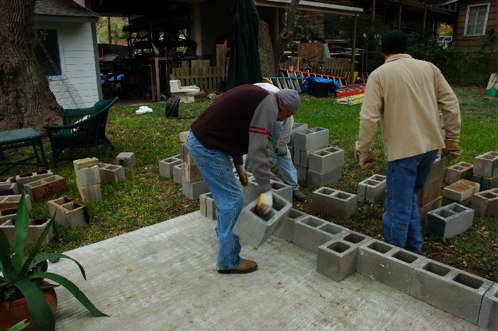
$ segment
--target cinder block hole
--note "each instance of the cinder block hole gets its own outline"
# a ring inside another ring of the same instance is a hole
[[[12,215],[17,213],[17,208],[8,208],[10,209],[5,209],[1,211],[0,212],[1,215]]]
[[[11,181],[7,178],[0,178],[0,183],[6,182],[10,182]]]
[[[275,199],[275,195],[274,194],[273,200],[273,204],[272,209],[276,210],[277,212],[281,210],[286,206],[285,201],[284,201],[280,199]]]
[[[47,177],[41,181],[51,182],[56,180],[55,174],[54,176],[51,176]]]
[[[480,194],[483,198],[488,199],[496,198],[498,195],[495,194],[491,192],[485,192],[487,193],[482,193]]]
[[[42,171],[38,171],[35,173],[39,175],[42,174],[46,174],[50,171],[46,170],[40,170]]]
[[[303,219],[302,223],[310,226],[315,228],[325,223],[326,222],[315,218],[308,217],[310,218]]]
[[[451,206],[450,205],[449,209],[455,211],[453,212],[460,213],[466,211],[467,209],[462,206],[458,204],[455,204]]]
[[[171,158],[168,158],[162,161],[163,162],[169,163],[173,162],[177,160],[177,158],[173,157],[169,157]]]
[[[373,242],[367,247],[369,248],[376,251],[383,253],[385,253],[392,249],[390,247],[379,242]]]
[[[122,166],[126,165],[126,164],[125,160],[120,159],[119,161],[118,159],[118,163]]]
[[[326,188],[322,188],[317,192],[320,193],[321,193],[325,195],[330,195],[334,193],[335,191],[335,190],[328,188],[324,187]]]
[[[254,206],[251,210],[252,213],[262,220],[266,222],[270,220],[275,214],[275,212],[273,210],[269,212],[266,216],[261,216],[257,213],[256,208],[256,206]]]
[[[353,233],[351,233],[344,237],[343,239],[348,242],[355,243],[355,244],[360,242],[362,241],[367,237],[363,236]]]
[[[320,151],[313,154],[320,156],[324,156],[330,154],[329,152],[325,151]]]
[[[339,152],[340,150],[340,149],[333,147],[331,147],[327,150],[332,153]]]
[[[472,288],[477,289],[481,287],[483,283],[481,280],[475,278],[465,274],[461,273],[459,273],[455,278],[454,276],[453,280],[459,283]]]
[[[418,259],[418,258],[416,255],[408,253],[404,251],[399,251],[393,255],[393,257],[409,264],[414,262],[414,261]]]
[[[65,205],[63,207],[68,210],[74,210],[82,206],[80,205],[82,204],[80,204],[76,202],[72,201]]]
[[[444,218],[446,218],[455,215],[455,212],[446,208],[436,212],[434,212],[438,215]]]
[[[494,158],[494,157],[498,157],[498,152],[491,151],[493,152],[490,152],[486,155],[488,155]]]
[[[351,197],[351,194],[343,193],[344,192],[340,192],[336,195],[334,196],[337,198],[343,200],[345,200]]]
[[[285,187],[282,183],[276,182],[272,182],[271,185],[272,189],[277,190],[279,190]]]
[[[67,204],[67,203],[72,201],[73,199],[67,197],[63,197],[55,200],[52,201],[58,205],[62,205]]]
[[[370,179],[378,181],[384,181],[386,177],[381,175],[375,175],[371,177],[370,178]]]
[[[482,159],[488,160],[492,160],[496,157],[490,154],[489,155],[487,154],[485,155],[483,155]]]
[[[374,180],[367,180],[363,183],[366,185],[373,186],[377,186],[375,185],[379,184],[379,182]]]
[[[38,218],[34,219],[30,219],[29,222],[30,225],[41,225],[45,224],[48,220],[45,218]]]
[[[21,179],[23,177],[29,177],[33,176],[33,173],[28,173],[24,174],[22,174],[20,175]]]
[[[303,215],[303,213],[301,212],[299,212],[293,209],[291,209],[288,214],[288,218],[291,219],[295,219]]]
[[[334,251],[340,253],[344,252],[350,248],[351,247],[347,244],[342,242],[335,242],[328,246],[327,246],[329,249]]]
[[[343,231],[343,229],[336,226],[332,224],[326,224],[319,228],[325,232],[332,234],[337,234]]]
[[[423,267],[424,271],[425,270],[438,275],[440,276],[444,276],[450,272],[450,269],[440,265],[430,262]]]
[[[38,181],[34,181],[27,184],[30,187],[34,187],[38,186],[42,184],[42,181],[40,180],[36,180]]]
[[[108,169],[112,171],[112,170],[116,170],[120,168],[117,166],[110,165],[112,166],[107,166],[107,170]]]
[[[454,166],[453,169],[456,170],[463,170],[464,168],[464,167],[457,165],[458,166]]]

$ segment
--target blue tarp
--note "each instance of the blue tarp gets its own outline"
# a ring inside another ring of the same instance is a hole
[[[319,97],[325,97],[330,96],[340,87],[340,83],[332,79],[317,77],[308,77],[304,83],[303,82],[302,90],[309,93],[311,95]]]

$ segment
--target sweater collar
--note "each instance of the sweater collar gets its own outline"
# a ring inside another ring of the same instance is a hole
[[[385,60],[386,64],[388,62],[394,61],[399,59],[408,58],[412,58],[412,56],[406,53],[402,53],[398,54],[395,54],[391,56]]]

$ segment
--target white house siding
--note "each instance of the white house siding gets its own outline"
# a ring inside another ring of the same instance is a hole
[[[54,94],[59,104],[64,108],[72,108],[89,107],[99,100],[99,81],[97,75],[97,60],[94,49],[92,28],[90,22],[56,22],[46,26],[40,26],[40,28],[52,29],[56,29],[58,33],[59,43],[59,51],[61,63],[62,75],[49,77],[49,82],[51,90]]]

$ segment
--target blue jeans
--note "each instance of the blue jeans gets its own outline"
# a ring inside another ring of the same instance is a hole
[[[387,191],[386,210],[382,218],[382,222],[384,241],[394,245],[419,254],[422,250],[423,235],[422,237],[420,219],[420,213],[417,201],[417,192],[424,187],[433,164],[437,156],[437,149],[426,153],[406,158],[393,161],[387,163],[387,173],[386,177]]]
[[[233,229],[237,219],[244,205],[244,197],[235,177],[233,169],[233,163],[228,155],[218,150],[212,150],[204,147],[197,139],[191,131],[188,137],[188,146],[191,155],[199,169],[212,195],[217,207],[216,212],[217,217],[216,230],[218,245],[217,265],[218,269],[234,269],[240,264],[241,260],[239,255],[241,248],[238,236],[233,233]]]
[[[284,156],[281,156],[276,153],[277,166],[283,181],[288,185],[292,187],[293,191],[295,191],[299,189],[297,178],[297,172],[292,161],[291,155],[287,145],[285,146],[288,153]],[[282,125],[280,121],[276,121],[274,125],[271,144],[274,152],[276,151],[277,143],[280,137],[282,129]]]

